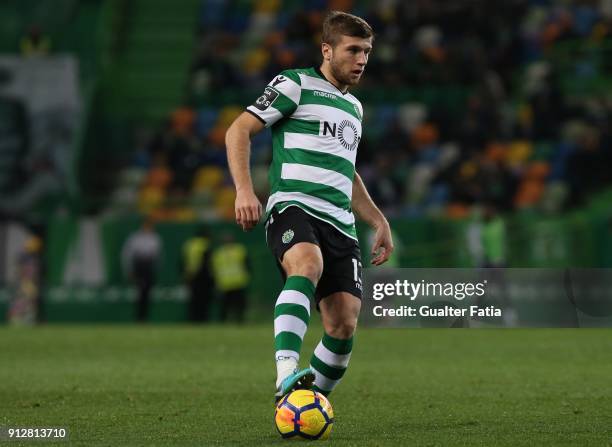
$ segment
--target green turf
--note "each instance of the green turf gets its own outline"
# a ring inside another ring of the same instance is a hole
[[[352,361],[343,383],[330,398],[336,413],[336,422],[329,445],[374,445],[475,446],[612,445],[612,333],[608,330],[447,330],[429,329],[401,330],[361,329],[357,334]],[[282,445],[288,442],[280,439],[273,426],[273,374],[271,326],[225,327],[132,326],[70,327],[51,326],[33,329],[0,328],[0,426],[68,426],[72,445],[97,446],[245,445]],[[321,330],[315,327],[308,335],[305,350],[309,355]],[[35,445],[68,445],[63,443],[40,442]]]

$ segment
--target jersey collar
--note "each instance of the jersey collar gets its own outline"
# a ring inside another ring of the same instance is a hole
[[[343,95],[349,94],[348,93],[348,87],[345,92],[341,91],[339,88],[326,78],[326,77],[322,72],[320,69],[321,68],[317,66],[315,67],[314,68],[315,72],[323,79],[329,83],[331,85],[339,92]]]

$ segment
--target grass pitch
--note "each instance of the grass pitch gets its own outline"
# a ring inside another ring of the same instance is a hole
[[[68,427],[71,440],[41,445],[129,446],[283,445],[290,441],[281,440],[273,426],[273,341],[271,325],[239,327],[123,326],[50,326],[32,329],[0,328],[0,426]],[[403,330],[359,329],[351,363],[344,381],[330,398],[337,417],[329,445],[513,446],[556,445],[612,446],[612,332],[608,330],[493,330],[425,329]],[[322,331],[315,325],[307,335],[302,364],[307,360]]]

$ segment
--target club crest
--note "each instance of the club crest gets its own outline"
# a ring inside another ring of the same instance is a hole
[[[294,235],[294,231],[290,229],[286,231],[285,231],[282,236],[282,241],[284,244],[288,244],[293,239]]]

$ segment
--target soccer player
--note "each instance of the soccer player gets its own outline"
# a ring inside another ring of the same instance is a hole
[[[262,206],[254,192],[249,168],[250,138],[265,127],[271,127],[273,142],[273,159],[269,174],[271,193],[266,206],[265,222],[267,243],[276,259],[285,281],[284,287],[276,302],[274,317],[277,400],[295,388],[312,388],[326,395],[332,391],[345,373],[350,359],[361,302],[362,289],[360,252],[355,228],[353,211],[375,231],[372,264],[379,265],[387,261],[394,248],[390,228],[385,217],[373,202],[355,168],[356,154],[362,131],[363,105],[347,90],[359,82],[367,64],[373,41],[373,30],[366,21],[348,13],[333,11],[324,20],[321,48],[323,59],[320,67],[285,70],[269,83],[262,95],[233,122],[225,136],[229,166],[236,187],[235,220],[246,231],[252,229],[262,217]],[[299,370],[298,365],[302,342],[310,319],[310,303],[314,298],[321,316],[325,332],[310,361],[310,367]]]

